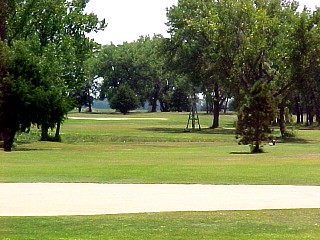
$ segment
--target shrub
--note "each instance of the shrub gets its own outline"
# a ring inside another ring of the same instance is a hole
[[[122,83],[118,88],[113,96],[109,101],[110,105],[111,108],[121,112],[121,113],[126,114],[131,110],[132,110],[136,109],[139,105],[139,100],[135,92],[131,89],[129,85],[125,83]]]

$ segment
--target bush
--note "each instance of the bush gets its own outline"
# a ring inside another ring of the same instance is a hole
[[[120,85],[113,96],[109,101],[110,105],[111,108],[121,112],[121,113],[126,114],[131,110],[132,110],[136,109],[139,105],[139,100],[136,94],[130,87],[128,84],[125,83]]]

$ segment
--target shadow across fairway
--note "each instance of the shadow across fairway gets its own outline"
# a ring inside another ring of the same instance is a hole
[[[195,130],[191,129],[188,130],[190,131],[184,131],[186,130],[181,128],[177,128],[155,127],[152,127],[148,128],[139,128],[139,130],[144,131],[157,132],[166,133],[185,134],[191,133],[204,134],[211,134],[213,135],[218,134],[233,135],[235,134],[235,130],[234,129],[224,128],[218,128],[214,129],[210,128],[204,128],[200,130],[197,127]]]
[[[12,147],[12,152],[24,152],[39,151],[43,151],[50,150],[52,149],[44,148],[35,148],[19,147],[14,147],[13,149]]]
[[[312,141],[301,138],[293,137],[289,137],[291,138],[278,138],[277,141],[279,143],[289,143],[304,144],[308,144],[312,143]]]
[[[139,128],[140,131],[148,131],[153,132],[170,133],[176,133],[174,134],[184,133],[183,129],[177,128],[164,128],[166,127],[162,128],[153,127],[149,128]]]
[[[249,151],[247,152],[240,151],[234,151],[230,152],[230,154],[239,155],[251,155],[254,154]]]

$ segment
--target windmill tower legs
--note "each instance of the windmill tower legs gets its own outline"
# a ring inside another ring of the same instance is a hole
[[[196,96],[194,92],[191,108],[190,111],[187,125],[184,131],[187,132],[189,132],[189,125],[191,125],[193,131],[194,130],[195,130],[197,124],[198,130],[201,130],[201,128],[198,114],[197,110],[196,101]]]

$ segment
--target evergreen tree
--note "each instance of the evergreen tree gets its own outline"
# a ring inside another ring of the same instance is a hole
[[[236,130],[237,138],[240,137],[239,144],[251,145],[251,153],[257,153],[262,152],[261,145],[263,141],[268,140],[271,131],[269,127],[272,120],[274,120],[276,113],[276,107],[275,102],[272,96],[267,84],[261,81],[257,81],[246,96],[238,115],[238,121]]]

